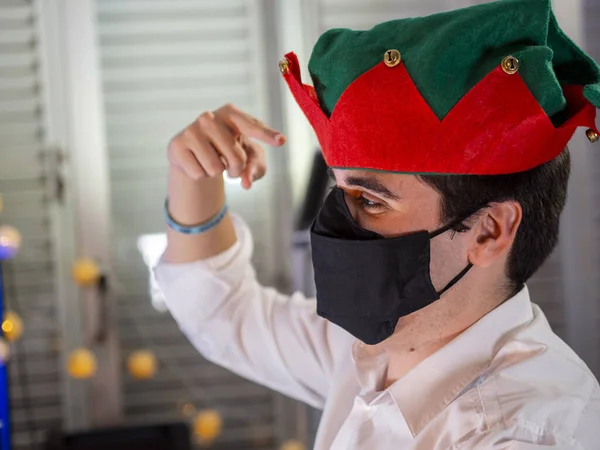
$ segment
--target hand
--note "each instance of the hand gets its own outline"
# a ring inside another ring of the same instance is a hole
[[[172,139],[168,147],[168,158],[171,165],[179,169],[193,179],[220,177],[226,169],[231,178],[241,178],[243,188],[249,189],[253,182],[263,177],[266,172],[264,149],[252,138],[273,146],[282,146],[286,139],[284,135],[270,128],[257,119],[229,104],[213,112],[204,112],[191,124]]]

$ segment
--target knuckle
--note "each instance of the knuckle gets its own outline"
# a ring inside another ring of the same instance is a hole
[[[221,174],[224,170],[224,166],[218,162],[212,162],[212,161],[205,164],[204,163],[204,168],[208,176],[213,177],[215,177]]]
[[[259,119],[253,116],[249,116],[249,119],[253,125],[254,125],[261,128],[266,128],[266,125]]]
[[[240,155],[238,154],[234,154],[229,158],[229,162],[230,168],[236,170],[240,170],[244,167],[245,163],[245,162],[244,158]]]
[[[270,127],[261,120],[257,118],[251,116],[250,119],[255,127],[259,129],[260,129],[260,131],[268,134],[272,134],[275,132]]]
[[[207,111],[203,113],[198,117],[197,122],[201,127],[206,127],[212,125],[214,118],[215,117],[213,113],[209,111]]]
[[[182,138],[181,134],[179,134],[171,139],[168,144],[167,147],[167,151],[169,155],[174,155],[180,152],[180,151],[182,147]]]
[[[195,134],[194,128],[193,126],[189,126],[181,133],[180,138],[181,139],[191,139]]]

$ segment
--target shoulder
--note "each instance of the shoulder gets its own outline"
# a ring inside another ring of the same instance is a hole
[[[495,369],[480,386],[478,394],[482,407],[488,414],[489,436],[512,434],[518,439],[533,443],[544,443],[555,442],[567,448],[593,448],[600,440],[600,388],[596,379],[586,365],[561,339],[548,329],[545,333],[536,333],[535,342],[526,342],[527,336],[517,337],[506,345],[510,351],[501,352],[492,363]]]
[[[527,408],[520,408],[510,413],[500,421],[488,424],[481,429],[465,434],[451,445],[448,450],[500,449],[505,450],[541,450],[545,449],[564,450],[589,450],[596,449],[600,440],[600,391],[595,389],[591,397],[581,405],[556,400],[546,401],[538,398],[527,404]],[[557,417],[542,417],[538,414],[531,414],[532,409],[537,409],[542,414],[547,405]],[[565,421],[560,419],[564,415]],[[562,407],[556,408],[561,403]]]
[[[551,448],[557,450],[589,450],[597,448],[600,441],[600,388],[596,380],[583,363],[579,364],[548,348],[544,353],[487,375],[483,373],[473,387],[467,392],[446,412],[450,415],[457,414],[455,424],[465,421],[465,408],[469,411],[470,418],[461,430],[454,430],[450,439],[452,443],[448,448],[453,450],[490,449],[530,450]]]

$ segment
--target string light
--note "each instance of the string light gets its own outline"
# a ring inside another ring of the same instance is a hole
[[[146,350],[142,350],[132,353],[128,358],[127,363],[128,371],[133,378],[140,379],[147,379],[151,378],[155,375],[157,368],[157,362],[156,357],[152,351]]]
[[[5,311],[1,327],[4,334],[5,339],[9,342],[15,342],[22,336],[23,332],[23,323],[21,319],[15,312],[11,311]]]
[[[100,269],[96,261],[90,258],[79,258],[74,262],[72,269],[72,275],[75,282],[82,287],[97,285],[101,275]]]
[[[89,350],[84,348],[80,348],[70,352],[67,363],[67,369],[70,376],[77,379],[86,379],[92,377],[96,371],[97,365],[95,355]]]
[[[193,424],[193,431],[196,438],[200,443],[211,443],[220,435],[223,425],[221,416],[218,411],[210,409],[211,410],[203,410],[198,413],[194,419]]]

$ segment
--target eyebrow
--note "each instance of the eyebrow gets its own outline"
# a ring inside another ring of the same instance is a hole
[[[391,191],[383,184],[379,181],[373,177],[369,176],[349,176],[345,178],[345,183],[350,186],[358,186],[363,188],[374,193],[378,194],[391,200],[400,200],[399,196]]]
[[[372,176],[355,176],[349,176],[344,179],[345,183],[351,186],[358,186],[370,191],[381,195],[391,200],[399,201],[401,197],[388,189],[387,187]],[[329,176],[334,182],[336,179],[333,170],[329,167],[327,170]]]

